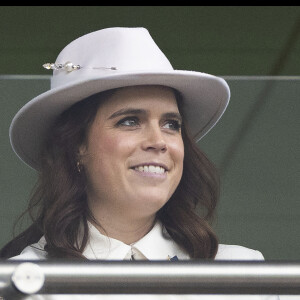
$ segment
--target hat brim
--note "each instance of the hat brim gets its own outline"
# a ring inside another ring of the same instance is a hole
[[[12,147],[21,160],[34,169],[39,170],[39,155],[41,147],[46,137],[46,133],[57,117],[59,115],[74,104],[94,94],[111,89],[129,86],[144,85],[160,85],[170,87],[179,91],[183,97],[185,115],[194,138],[198,141],[213,127],[222,115],[228,104],[230,96],[230,91],[226,81],[221,78],[200,72],[175,70],[167,72],[148,72],[123,73],[107,74],[97,77],[81,79],[80,81],[50,90],[34,98],[21,108],[12,121],[10,128],[10,139]]]

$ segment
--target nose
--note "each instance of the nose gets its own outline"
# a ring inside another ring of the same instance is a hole
[[[167,145],[164,137],[160,127],[159,125],[148,125],[144,132],[144,137],[142,145],[143,150],[147,151],[151,151],[166,152],[167,150]]]

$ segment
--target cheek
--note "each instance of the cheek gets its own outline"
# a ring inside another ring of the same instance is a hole
[[[174,170],[172,178],[172,193],[176,189],[182,177],[183,172],[184,152],[184,146],[182,141],[177,141],[177,142],[169,144],[169,149],[172,160],[174,164]]]
[[[107,135],[98,135],[90,145],[88,151],[91,157],[93,157],[93,163],[99,166],[99,164],[106,168],[115,168],[119,166],[123,163],[126,163],[126,158],[130,155],[134,148],[134,146],[131,140],[127,138],[123,138],[118,135],[111,134]]]
[[[107,155],[113,159],[121,158],[124,159],[128,157],[136,148],[136,142],[128,137],[119,135],[111,135],[102,140],[103,142],[103,150]]]
[[[175,163],[179,167],[183,168],[184,152],[184,145],[182,140],[180,140],[172,143],[171,142],[169,146],[170,152],[171,154]]]
[[[105,136],[100,136],[98,139],[98,148],[101,152],[106,153],[112,153],[118,146],[118,140],[117,138],[110,135],[103,135]],[[95,149],[96,151],[98,150],[96,149]]]

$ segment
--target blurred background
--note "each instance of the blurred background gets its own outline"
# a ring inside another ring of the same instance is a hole
[[[300,254],[300,181],[299,153],[300,63],[300,7],[294,6],[0,6],[0,99],[1,103],[0,150],[0,187],[1,191],[0,212],[0,248],[12,237],[13,223],[25,208],[36,179],[36,173],[19,160],[10,147],[8,132],[12,118],[23,105],[37,95],[49,89],[50,83],[50,72],[42,68],[42,64],[55,61],[58,54],[69,42],[86,33],[108,27],[146,27],[158,45],[169,59],[175,69],[200,71],[220,76],[226,79],[231,89],[232,97],[227,111],[214,129],[198,143],[217,166],[221,174],[222,190],[217,216],[214,226],[222,243],[241,245],[261,251],[267,260],[300,260]],[[16,233],[26,226],[26,220],[16,229]]]

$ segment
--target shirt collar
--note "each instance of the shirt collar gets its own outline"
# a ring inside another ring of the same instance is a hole
[[[116,260],[128,259],[128,254],[132,251],[136,252],[140,259],[157,260],[168,260],[168,257],[172,257],[177,256],[179,260],[185,259],[189,259],[189,257],[168,235],[163,228],[161,222],[156,222],[152,230],[141,239],[132,245],[128,245],[118,240],[106,236],[102,234],[89,222],[89,231],[90,235],[88,245],[82,254],[89,259]]]

